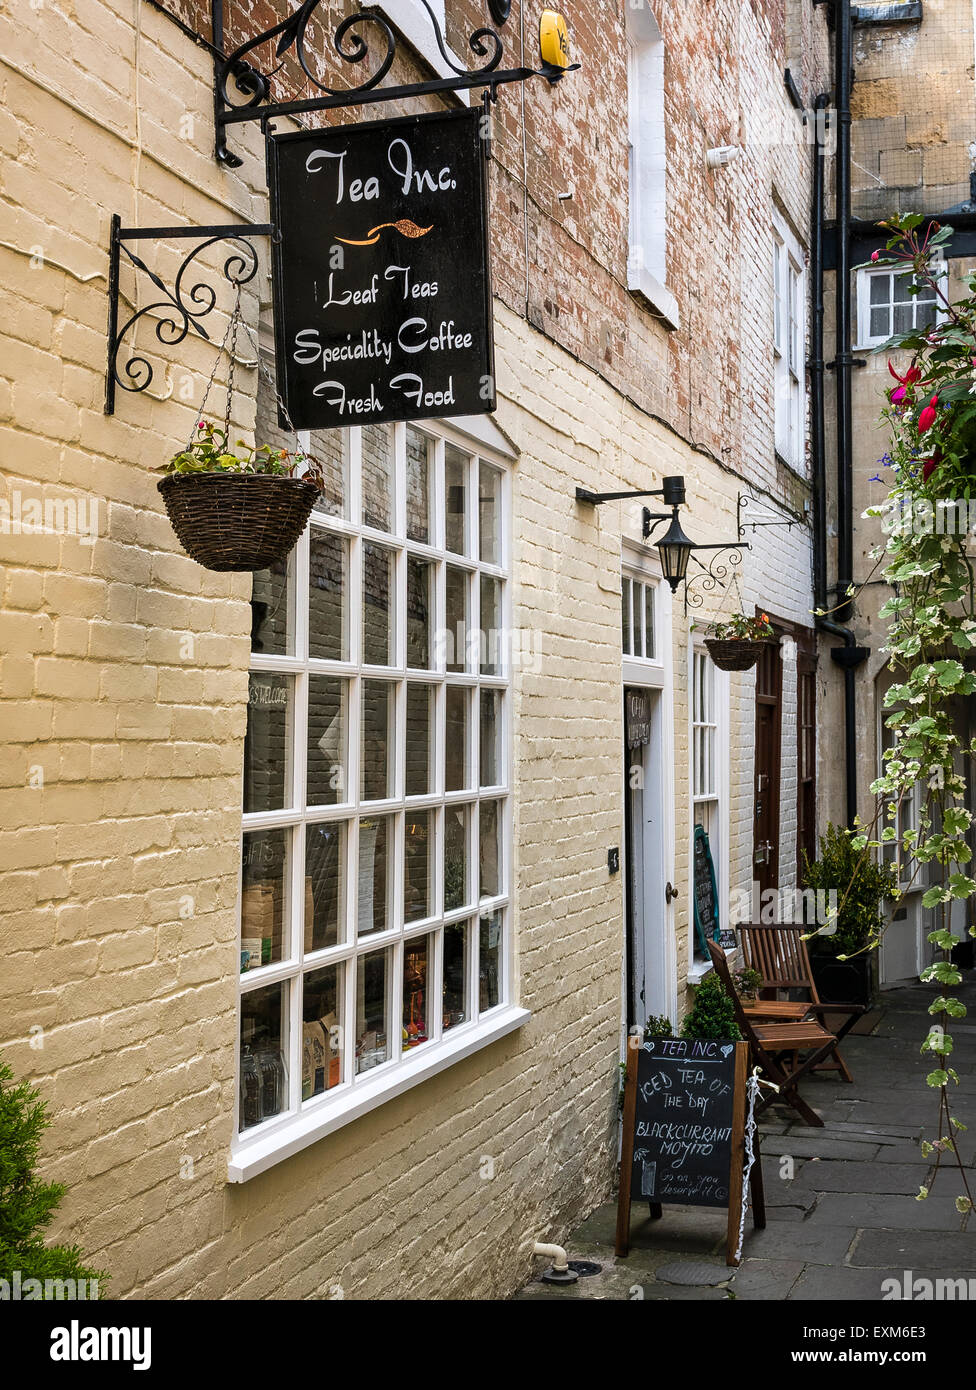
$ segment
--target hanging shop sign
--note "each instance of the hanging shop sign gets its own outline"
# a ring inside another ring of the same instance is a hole
[[[284,407],[281,423],[301,430],[480,413],[495,409],[487,204],[487,157],[483,110],[473,109],[269,136],[269,176],[274,226],[273,268],[278,385]]]
[[[744,1162],[748,1049],[747,1043],[706,1039],[650,1039],[630,1038],[624,1090],[623,1129],[615,1252],[621,1258],[629,1252],[630,1206],[635,1199],[648,1201],[653,1219],[662,1217],[665,1204],[728,1208],[727,1264],[737,1264],[744,1195]],[[750,1175],[754,1225],[761,1228],[766,1222],[757,1135]]]

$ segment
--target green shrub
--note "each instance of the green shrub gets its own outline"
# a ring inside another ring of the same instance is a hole
[[[835,934],[814,936],[808,945],[819,954],[851,955],[861,950],[883,925],[882,904],[897,886],[893,870],[853,847],[854,832],[829,823],[819,841],[819,858],[812,862],[804,855],[803,887],[827,893],[835,892],[838,911]]]
[[[45,1104],[27,1081],[12,1086],[12,1069],[0,1060],[0,1278],[11,1282],[15,1270],[20,1272],[21,1283],[29,1279],[68,1279],[107,1282],[106,1275],[85,1265],[79,1246],[44,1245],[43,1230],[50,1224],[67,1188],[61,1183],[44,1183],[33,1174],[38,1161],[41,1136],[50,1123]]]
[[[644,1030],[644,1040],[648,1041],[659,1038],[673,1038],[675,1034],[670,1019],[665,1016],[650,1016],[646,1022]]]
[[[714,1039],[741,1041],[741,1034],[736,1022],[734,1005],[717,974],[710,974],[702,980],[696,990],[692,1009],[684,1018],[681,1034],[682,1038]]]

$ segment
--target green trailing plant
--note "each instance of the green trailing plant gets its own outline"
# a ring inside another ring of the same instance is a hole
[[[921,1140],[922,1155],[933,1157],[933,1182],[944,1165],[951,1162],[962,1188],[955,1205],[964,1216],[973,1209],[973,1192],[955,1138],[965,1127],[952,1112],[952,1095],[961,1078],[951,1064],[951,1022],[966,1015],[966,1007],[952,992],[963,978],[951,955],[958,939],[950,929],[952,906],[964,903],[970,936],[976,882],[970,868],[972,812],[967,807],[963,761],[976,755],[976,746],[961,742],[953,710],[976,693],[976,578],[970,541],[968,501],[976,492],[976,272],[964,275],[965,295],[950,303],[932,264],[953,231],[933,221],[922,234],[923,217],[904,213],[883,224],[891,234],[884,252],[874,252],[871,263],[909,277],[913,294],[928,286],[941,312],[938,322],[893,336],[876,350],[909,352],[910,364],[901,372],[889,361],[892,380],[882,417],[891,441],[881,460],[888,497],[866,514],[881,517],[885,541],[872,554],[893,592],[879,612],[888,622],[887,651],[894,680],[884,697],[892,743],[883,753],[882,774],[872,785],[877,807],[870,825],[859,824],[852,843],[864,862],[892,844],[901,866],[894,904],[925,875],[924,907],[933,910],[937,925],[928,937],[936,956],[920,977],[939,986],[929,1010],[932,1021],[920,1049],[934,1060],[925,1082],[939,1095],[935,1136]],[[920,813],[907,825],[901,811],[920,789]],[[888,924],[883,923],[862,949],[876,948]],[[918,1200],[928,1197],[932,1181],[919,1188]]]
[[[0,1277],[10,1284],[18,1271],[22,1287],[27,1279],[62,1281],[66,1280],[107,1282],[107,1275],[86,1265],[78,1246],[45,1245],[43,1235],[53,1218],[66,1190],[64,1183],[45,1183],[35,1175],[42,1133],[50,1124],[45,1103],[26,1080],[14,1085],[12,1069],[0,1059]]]
[[[211,422],[200,420],[190,443],[156,471],[168,474],[193,474],[207,472],[222,472],[298,478],[311,482],[321,490],[325,485],[320,467],[314,458],[300,449],[292,452],[266,444],[254,447],[239,438],[233,446],[229,442],[227,432]]]
[[[708,638],[716,640],[753,641],[764,641],[772,638],[776,635],[766,613],[757,616],[739,612],[735,614],[727,620],[704,625]]]
[[[839,905],[826,924],[827,934],[819,933],[811,937],[811,947],[818,953],[836,955],[842,960],[860,952],[878,937],[883,926],[885,901],[892,898],[897,887],[897,880],[890,866],[864,855],[854,831],[828,823],[825,832],[819,839],[819,856],[813,861],[804,853],[803,886],[824,894],[824,901],[834,901]]]
[[[705,977],[696,988],[692,1008],[683,1021],[681,1037],[691,1039],[719,1039],[729,1041],[741,1041],[741,1034],[736,1022],[734,1005],[718,976],[713,973]]]

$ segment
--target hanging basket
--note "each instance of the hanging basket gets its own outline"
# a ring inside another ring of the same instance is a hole
[[[721,670],[730,671],[744,671],[753,667],[768,644],[768,640],[728,639],[706,638],[704,643],[714,664]]]
[[[168,475],[157,483],[173,530],[187,554],[205,568],[216,571],[252,572],[265,569],[287,556],[302,535],[320,490],[305,479],[248,473],[208,472]]]

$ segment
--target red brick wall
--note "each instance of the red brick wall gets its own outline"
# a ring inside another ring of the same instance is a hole
[[[730,467],[777,486],[772,439],[770,264],[772,200],[780,200],[802,238],[806,237],[810,148],[802,143],[764,143],[771,122],[802,130],[783,89],[782,71],[789,61],[808,101],[826,86],[826,22],[809,0],[658,0],[652,5],[666,44],[666,140],[668,155],[668,286],[680,305],[681,328],[671,333],[633,301],[626,288],[628,211],[625,4],[631,0],[582,0],[567,9],[573,55],[583,66],[552,88],[540,79],[502,89],[494,113],[492,212],[494,289],[500,298],[642,406]],[[271,25],[285,12],[283,0],[227,0],[226,47]],[[540,2],[517,0],[501,32],[506,44],[505,67],[520,64],[520,4],[524,6],[525,63],[535,63]],[[481,0],[447,0],[448,38],[457,54],[467,54],[466,35],[489,19]],[[705,150],[712,145],[740,143],[743,113],[749,133],[746,159],[715,173],[705,167]],[[186,24],[209,37],[208,0],[165,0]],[[292,59],[274,79],[277,100],[314,94]],[[321,39],[309,51],[330,54],[329,35],[350,4],[323,3],[318,22]],[[322,58],[322,75],[339,86],[360,77],[359,69]],[[420,74],[404,48],[386,82],[407,81]],[[806,51],[787,53],[787,5],[792,10],[790,32],[805,35]],[[356,119],[348,112],[311,117],[312,122]],[[277,61],[267,47],[258,64],[267,72]],[[573,185],[574,198],[560,203],[557,195]]]

